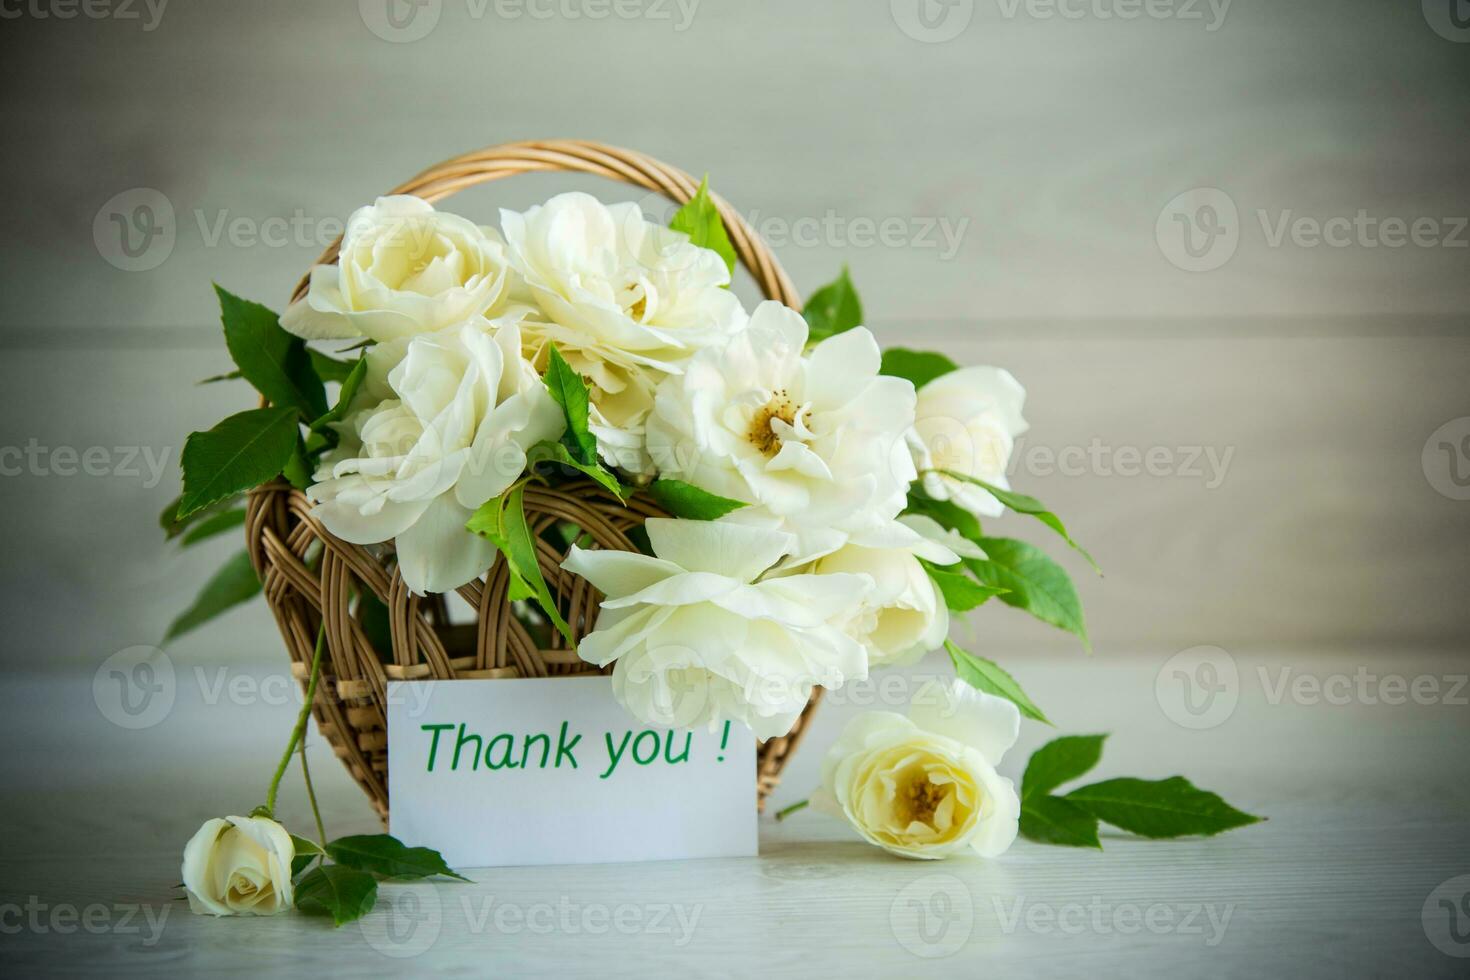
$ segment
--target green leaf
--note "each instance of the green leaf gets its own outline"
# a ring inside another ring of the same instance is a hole
[[[343,383],[355,368],[357,361],[342,361],[310,348],[306,348],[312,366],[318,377],[324,382],[332,382]]]
[[[1150,838],[1170,838],[1199,835],[1212,835],[1258,822],[1264,819],[1233,808],[1216,794],[1198,788],[1183,777],[1176,776],[1164,780],[1150,781],[1133,778],[1117,778],[1082,787],[1067,794],[1064,799],[1085,809],[1095,817],[1131,833]]]
[[[245,524],[247,513],[245,509],[232,509],[217,512],[200,521],[184,534],[181,544],[186,547],[220,534],[226,533]]]
[[[1080,553],[1099,574],[1102,572],[1091,555],[1071,538],[1061,520],[1036,498],[1000,488],[977,478],[946,470],[944,475],[973,484],[987,491],[1004,505],[1019,513],[1035,517],[1058,534],[1074,549]]]
[[[906,513],[920,514],[929,517],[948,530],[953,530],[972,541],[978,541],[983,535],[981,524],[975,515],[951,501],[933,500],[915,489],[910,495]]]
[[[301,414],[303,421],[309,422],[325,413],[327,406],[322,382],[314,370],[303,340],[293,336],[280,327],[278,315],[265,307],[239,298],[216,285],[227,347],[243,377],[275,406],[294,406]]]
[[[934,352],[919,351],[903,348],[890,348],[882,352],[880,374],[908,379],[918,389],[935,379],[958,369],[958,365],[945,355]]]
[[[195,383],[200,386],[224,381],[233,380],[242,378],[241,371],[236,370],[207,377]]]
[[[1010,701],[1015,704],[1023,716],[1049,725],[1053,724],[1025,693],[1017,682],[1002,668],[993,662],[965,651],[947,639],[944,646],[950,656],[959,678],[978,690]]]
[[[688,235],[692,244],[715,251],[724,261],[733,276],[737,258],[736,253],[731,243],[716,206],[710,195],[707,174],[695,195],[671,219],[670,228]]]
[[[275,477],[287,463],[297,443],[296,409],[286,407],[273,407],[245,411],[228,417],[207,432],[194,432],[187,438],[182,455],[183,488],[176,516],[180,521],[199,510],[242,491],[250,489]]]
[[[1083,808],[1063,798],[1047,796],[1039,796],[1022,803],[1019,829],[1022,836],[1039,843],[1101,849],[1101,844],[1098,838],[1098,820]]]
[[[192,630],[232,608],[249,600],[261,591],[261,585],[246,552],[242,551],[235,555],[210,578],[198,594],[191,606],[175,619],[168,629],[163,642],[166,643]]]
[[[584,380],[566,363],[553,343],[549,349],[549,358],[545,381],[552,397],[563,409],[567,424],[567,431],[563,438],[578,455],[583,463],[594,464],[598,461],[597,442],[589,428],[589,396]]]
[[[391,662],[393,647],[390,614],[385,604],[372,592],[364,588],[360,591],[357,612],[358,621],[366,637],[383,663]]]
[[[658,479],[648,486],[647,491],[662,510],[677,518],[693,520],[715,520],[748,505],[743,502],[712,494],[686,482],[670,479]]]
[[[976,608],[992,597],[1002,594],[1005,590],[979,584],[972,579],[960,573],[948,571],[925,561],[924,567],[944,598],[947,608],[955,612],[966,612]]]
[[[571,450],[563,443],[542,442],[533,447],[527,454],[528,468],[533,471],[537,465],[554,464],[570,467],[586,475],[613,494],[621,501],[625,501],[628,493],[611,473],[595,461],[590,465],[573,458]],[[597,459],[594,451],[593,460]]]
[[[367,872],[339,865],[323,865],[309,872],[295,885],[295,906],[306,914],[329,915],[337,927],[362,917],[373,909],[377,894],[377,880]]]
[[[317,858],[325,854],[321,846],[312,840],[292,834],[290,836],[293,844],[294,852],[291,867],[291,875],[293,879],[303,871]]]
[[[494,543],[505,558],[510,575],[508,598],[512,601],[533,598],[575,650],[575,642],[570,628],[560,613],[542,575],[537,557],[535,540],[528,527],[524,513],[523,487],[517,486],[506,494],[481,506],[466,524],[468,530],[481,535]]]
[[[977,542],[987,555],[987,559],[965,559],[965,564],[982,583],[1010,591],[999,596],[1000,600],[1013,607],[1024,610],[1042,621],[1072,633],[1080,638],[1089,653],[1091,649],[1080,600],[1071,581],[1061,566],[1032,545],[1015,539],[981,537]]]
[[[345,836],[326,844],[326,852],[337,864],[390,878],[405,879],[416,879],[440,875],[464,881],[468,879],[449,868],[439,852],[425,847],[408,847],[389,834]]]
[[[298,442],[283,468],[281,474],[294,488],[304,491],[313,483],[314,466],[303,442],[298,437]]]
[[[809,343],[816,343],[833,335],[863,324],[864,315],[861,301],[850,279],[848,268],[844,265],[841,273],[836,280],[814,292],[805,305],[803,314],[810,328]]]
[[[331,409],[311,423],[310,430],[316,432],[325,431],[330,424],[343,422],[368,370],[366,357],[360,357],[346,377],[342,380],[337,402]]]
[[[1100,759],[1106,734],[1066,736],[1055,739],[1036,751],[1030,758],[1023,777],[1021,794],[1023,801],[1035,796],[1048,794],[1059,785],[1080,777],[1092,769]]]
[[[233,494],[208,506],[196,510],[181,520],[177,518],[181,497],[176,497],[164,508],[159,517],[159,524],[166,534],[166,540],[172,540],[183,534],[194,525],[232,508],[242,501],[241,495]]]

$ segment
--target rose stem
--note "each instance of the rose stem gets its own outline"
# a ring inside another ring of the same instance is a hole
[[[321,663],[325,645],[325,627],[323,623],[319,629],[305,699],[291,734],[291,738],[272,778],[266,799],[265,808],[274,820],[275,805],[280,783],[289,764],[297,744],[303,737],[310,715],[319,676]]]
[[[306,741],[304,736],[299,743],[299,752],[301,767],[307,795],[316,825],[318,836],[318,842],[325,846],[325,840],[326,836],[323,821],[320,813],[309,770],[306,751]]]
[[[809,800],[802,800],[783,809],[775,814],[775,820],[780,821],[788,816],[805,808],[809,805]]]

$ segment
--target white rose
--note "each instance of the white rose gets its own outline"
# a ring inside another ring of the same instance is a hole
[[[1006,473],[1015,439],[1029,428],[1022,415],[1026,391],[1007,370],[991,367],[968,367],[938,377],[919,390],[915,425],[909,437],[926,494],[937,500],[950,500],[978,516],[999,516],[1005,508],[992,494],[970,483],[936,472],[947,471],[975,477],[1001,489],[1010,489]]]
[[[339,339],[365,337],[380,342],[436,331],[476,316],[492,314],[508,291],[508,276],[503,247],[493,230],[483,229],[463,217],[437,210],[416,196],[380,197],[375,204],[356,210],[347,223],[337,264],[314,266],[307,295],[289,307],[280,320],[285,330],[308,339]]]
[[[289,834],[279,823],[266,818],[229,816],[207,820],[186,845],[182,866],[182,877],[191,911],[197,914],[230,915],[271,915],[291,908],[293,903],[291,874],[294,846]]]
[[[1018,833],[1020,802],[1012,781],[997,774],[996,767],[1019,733],[1019,712],[1011,702],[982,693],[957,680],[947,686],[931,681],[918,691],[907,717],[893,712],[867,712],[853,719],[823,760],[821,789],[812,797],[813,806],[846,819],[868,841],[905,858],[940,858],[967,852],[990,858],[1005,852]]]
[[[914,421],[915,392],[910,381],[878,375],[881,358],[876,341],[866,329],[856,328],[825,340],[804,357],[808,331],[803,317],[777,302],[766,302],[753,313],[749,327],[722,348],[700,352],[681,376],[669,378],[660,388],[648,428],[648,449],[661,475],[679,479],[719,495],[759,505],[731,515],[740,522],[758,522],[768,514],[799,534],[837,535],[835,543],[814,550],[831,550],[849,535],[859,535],[889,526],[905,504],[908,486],[916,474],[903,437]]]
[[[865,645],[870,668],[912,663],[943,644],[949,629],[949,612],[942,596],[916,555],[909,549],[870,548],[847,545],[803,567],[812,574],[823,575],[835,573],[865,575],[873,580],[876,586],[863,600],[854,602],[849,610],[834,622]]]
[[[656,557],[623,552],[573,549],[562,566],[605,594],[595,631],[582,639],[578,651],[583,659],[603,667],[614,662],[614,695],[633,715],[646,723],[681,727],[727,719],[746,723],[761,740],[786,734],[804,709],[816,684],[832,688],[867,675],[863,646],[829,623],[873,586],[865,576],[838,574],[759,578],[794,547],[793,536],[777,530],[704,521],[649,519],[645,526]]]
[[[528,356],[541,367],[545,346],[553,342],[572,368],[589,381],[593,429],[610,463],[646,472],[647,460],[641,446],[644,420],[652,406],[655,386],[666,374],[678,372],[695,351],[721,343],[744,327],[747,315],[729,288],[730,271],[717,253],[692,245],[686,235],[647,221],[634,203],[605,205],[585,193],[567,193],[522,213],[501,211],[508,258],[549,322],[525,325]]]
[[[376,347],[369,355],[368,400],[384,399],[354,413],[338,428],[343,442],[326,456],[307,495],[319,505],[312,512],[337,538],[367,545],[396,539],[397,561],[405,583],[416,594],[448,592],[484,574],[494,561],[495,545],[464,528],[478,506],[504,492],[525,469],[527,450],[541,441],[558,439],[565,429],[565,416],[534,369],[520,357],[521,339],[516,321],[508,319],[493,323],[478,321]]]

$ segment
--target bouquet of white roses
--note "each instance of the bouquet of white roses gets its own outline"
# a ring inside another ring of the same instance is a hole
[[[1008,510],[1035,519],[1082,555],[1061,521],[1034,498],[1012,491],[1005,476],[1015,438],[1025,431],[1023,386],[1001,367],[959,367],[942,353],[879,347],[847,272],[809,298],[804,314],[773,300],[748,309],[730,288],[736,255],[706,184],[665,227],[630,204],[605,204],[584,193],[563,194],[522,213],[503,210],[496,230],[407,196],[383,197],[350,217],[335,264],[314,267],[308,288],[281,316],[220,291],[227,342],[239,371],[270,403],[191,436],[183,454],[184,491],[164,521],[188,541],[240,524],[238,494],[282,475],[306,493],[315,519],[342,542],[390,548],[403,584],[418,596],[455,591],[505,562],[516,616],[561,630],[585,662],[611,670],[614,695],[636,719],[664,726],[743,721],[762,740],[787,734],[819,687],[829,689],[945,649],[957,679],[921,688],[908,715],[876,711],[855,719],[828,756],[815,802],[847,818],[867,839],[904,856],[998,855],[1019,833],[1051,843],[1097,846],[1098,820],[1150,837],[1214,833],[1256,820],[1183,780],[1109,780],[1060,796],[1051,792],[1098,761],[1102,736],[1059,738],[1033,756],[1019,791],[996,771],[1023,718],[1050,723],[1006,671],[948,640],[951,615],[968,613],[993,598],[1088,640],[1078,596],[1062,567],[1034,546],[981,527]],[[587,580],[603,597],[593,631],[576,641],[548,589],[522,509],[525,486],[590,480],[622,501],[645,493],[670,517],[646,520],[635,552],[589,548],[574,528],[559,528],[564,570]],[[217,579],[171,632],[182,632],[252,591]],[[289,864],[283,837],[233,817],[201,832],[267,842],[270,859]],[[328,380],[341,385],[333,405],[325,397]]]

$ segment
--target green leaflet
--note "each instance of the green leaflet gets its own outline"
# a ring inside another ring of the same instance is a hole
[[[542,442],[533,447],[527,454],[528,468],[533,471],[539,465],[550,463],[570,467],[584,474],[612,493],[621,501],[626,501],[628,492],[611,473],[596,461],[595,450],[593,457],[594,462],[590,465],[573,458],[571,450],[563,443]]]
[[[291,868],[291,875],[293,879],[299,875],[315,860],[325,853],[320,845],[309,839],[290,834],[294,850]]]
[[[647,489],[650,495],[661,508],[674,517],[693,520],[715,520],[748,504],[713,494],[685,482],[669,479],[655,480]]]
[[[1025,693],[1017,682],[1004,670],[993,662],[965,651],[947,639],[945,645],[959,678],[978,690],[1010,701],[1015,704],[1023,716],[1048,725],[1052,724],[1042,711]]]
[[[402,879],[417,879],[440,875],[464,881],[468,879],[449,868],[439,852],[425,847],[409,847],[389,834],[345,836],[326,844],[326,852],[337,864],[389,878]]]
[[[273,405],[294,407],[307,423],[327,412],[324,387],[314,368],[303,341],[281,329],[278,315],[263,306],[239,298],[216,285],[227,347],[241,374]]]
[[[1071,538],[1062,521],[1036,498],[1000,488],[977,478],[946,470],[943,475],[959,480],[970,483],[987,491],[1004,505],[1019,513],[1034,517],[1053,530],[1090,563],[1094,570],[1101,574],[1099,567],[1091,555]]]
[[[180,521],[199,510],[242,491],[250,489],[275,477],[288,462],[297,444],[297,410],[290,407],[273,407],[246,411],[228,417],[207,432],[195,432],[188,437],[182,455],[183,489],[175,517]]]
[[[929,576],[941,593],[948,609],[954,612],[966,612],[972,610],[1005,590],[983,585],[960,573],[947,570],[943,567],[923,562],[925,568]]]
[[[352,361],[342,361],[311,348],[306,349],[313,368],[319,378],[324,382],[331,382],[344,383],[358,362]]]
[[[917,390],[935,379],[958,369],[958,365],[945,355],[935,352],[919,351],[903,348],[890,348],[883,351],[880,372],[885,375],[900,377],[910,381]]]
[[[563,440],[583,464],[597,465],[598,459],[597,441],[589,429],[589,395],[584,381],[564,360],[555,346],[549,347],[549,360],[544,380],[552,397],[565,413],[568,428]]]
[[[373,909],[377,895],[377,880],[370,873],[339,865],[323,865],[306,874],[296,885],[294,893],[296,907],[307,914],[329,915],[337,927],[361,917]]]
[[[382,662],[387,663],[392,662],[393,648],[390,614],[385,604],[376,595],[363,587],[359,592],[356,614],[359,623],[367,639]]]
[[[244,508],[218,511],[199,521],[183,535],[181,545],[186,547],[215,536],[226,533],[245,524],[247,513]]]
[[[809,326],[809,343],[814,344],[831,336],[862,325],[864,317],[861,301],[851,281],[848,268],[844,266],[838,278],[812,294],[804,307],[803,314]]]
[[[350,371],[342,380],[337,402],[331,409],[311,423],[310,428],[312,432],[321,432],[333,424],[342,422],[346,417],[353,401],[366,375],[367,369],[367,359],[361,356],[352,366]]]
[[[966,566],[984,584],[1009,591],[998,596],[1003,603],[1026,611],[1040,620],[1079,636],[1089,653],[1091,649],[1081,605],[1074,586],[1061,566],[1032,545],[1014,539],[981,537],[977,542],[987,555],[987,559],[964,559]]]
[[[692,244],[715,251],[722,258],[732,275],[737,261],[737,256],[709,190],[709,180],[706,174],[696,193],[671,219],[670,228],[688,235]]]
[[[163,640],[165,644],[215,618],[231,608],[249,600],[261,591],[261,585],[245,550],[235,555],[208,580],[190,607],[177,617],[170,626]]]
[[[1065,799],[1084,808],[1098,818],[1131,833],[1150,838],[1168,838],[1199,835],[1207,836],[1261,821],[1260,817],[1245,813],[1231,806],[1216,794],[1196,787],[1184,777],[1176,776],[1164,780],[1152,781],[1133,778],[1116,778],[1076,789],[1066,795]]]
[[[1040,796],[1022,803],[1019,829],[1022,836],[1035,842],[1066,846],[1102,849],[1098,837],[1098,820],[1084,809],[1063,798]]]
[[[468,530],[481,535],[494,543],[505,558],[510,575],[509,597],[512,601],[533,598],[575,650],[575,642],[569,626],[560,613],[542,575],[536,552],[536,543],[526,522],[523,501],[523,487],[518,485],[507,493],[481,506],[466,524]]]
[[[242,502],[242,496],[235,493],[210,505],[197,509],[181,520],[177,516],[182,496],[177,496],[169,502],[159,515],[159,525],[165,532],[167,540],[172,540],[186,533],[191,527],[233,507]]]
[[[1020,832],[1038,842],[1098,848],[1097,825],[1100,820],[1141,837],[1160,838],[1214,834],[1258,822],[1262,818],[1237,810],[1215,794],[1195,787],[1182,776],[1156,781],[1124,777],[1111,779],[1079,788],[1061,797],[1049,795],[1052,790],[1089,772],[1100,759],[1106,734],[1058,737],[1034,753],[1024,773],[1021,792],[1022,810]]]
[[[1079,778],[1095,767],[1100,759],[1106,734],[1063,736],[1048,743],[1033,753],[1023,776],[1021,793],[1023,801],[1035,796],[1046,795],[1061,784]]]

